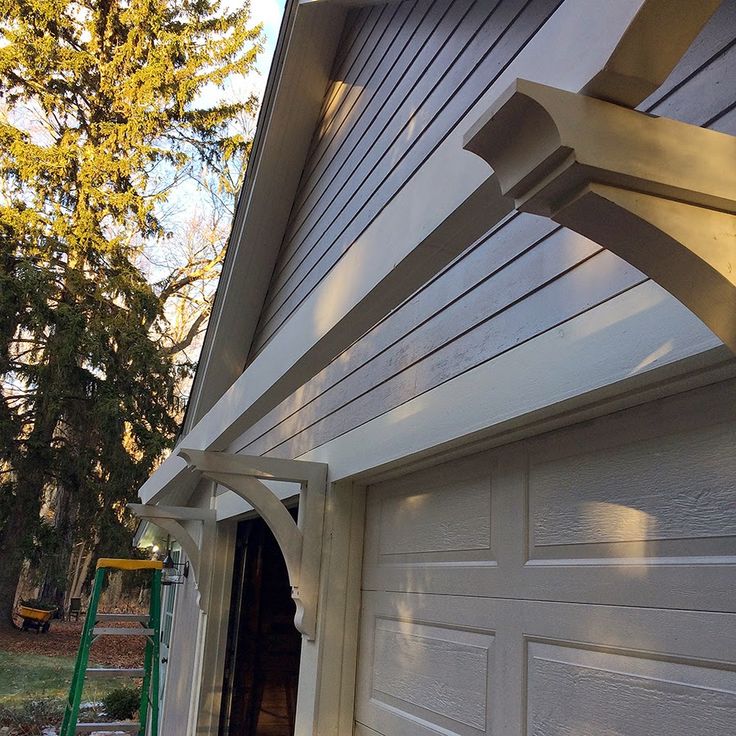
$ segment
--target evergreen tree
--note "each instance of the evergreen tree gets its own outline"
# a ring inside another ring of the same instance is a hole
[[[224,171],[249,151],[249,141],[231,128],[237,117],[254,112],[255,100],[202,103],[231,76],[250,72],[260,49],[261,29],[250,25],[248,4],[230,13],[213,0],[0,0],[0,269],[0,620],[8,621],[22,560],[37,555],[39,542],[59,554],[59,575],[65,574],[64,560],[79,529],[97,537],[100,552],[110,551],[120,534],[125,505],[170,445],[176,428],[178,367],[165,332],[167,294],[147,281],[140,267],[145,243],[169,235],[159,213],[179,177],[200,167]],[[50,529],[41,516],[44,499],[55,503],[55,529]]]

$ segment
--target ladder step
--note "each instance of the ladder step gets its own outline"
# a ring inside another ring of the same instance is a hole
[[[76,728],[76,733],[113,732],[121,732],[133,733],[138,732],[140,726],[138,722],[113,722],[109,723],[79,723]]]
[[[92,632],[93,636],[107,635],[116,636],[151,636],[155,634],[155,630],[151,628],[119,627],[95,627]]]
[[[147,623],[149,619],[149,616],[144,614],[134,614],[112,613],[100,613],[96,615],[95,620],[99,622],[119,621],[124,622],[134,622]]]
[[[86,677],[90,679],[95,678],[120,677],[124,677],[128,676],[133,677],[143,677],[145,673],[145,668],[88,668],[86,671]]]

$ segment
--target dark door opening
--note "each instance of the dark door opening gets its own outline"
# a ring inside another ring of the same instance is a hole
[[[301,638],[293,623],[295,610],[285,564],[276,540],[261,518],[242,522],[238,525],[222,706],[219,736],[293,736],[296,704]]]

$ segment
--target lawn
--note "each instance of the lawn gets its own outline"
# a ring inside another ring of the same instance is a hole
[[[0,651],[0,706],[13,707],[31,699],[58,700],[66,700],[74,668],[74,658],[70,657],[41,655],[37,654]],[[100,701],[106,693],[125,683],[110,677],[109,679],[96,679],[85,682],[83,701]]]

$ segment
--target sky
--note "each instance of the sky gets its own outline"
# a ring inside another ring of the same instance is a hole
[[[285,0],[250,0],[252,23],[263,23],[266,39],[264,51],[261,55],[257,65],[259,73],[246,81],[248,91],[254,91],[261,100],[274,52],[284,8]]]
[[[264,87],[268,70],[274,51],[284,7],[285,0],[251,0],[251,10],[253,21],[264,23],[264,31],[267,38],[264,52],[259,63]]]
[[[275,49],[286,0],[250,0],[252,25],[262,23],[265,38],[263,51],[259,56],[254,72],[245,78],[230,79],[224,89],[208,88],[202,94],[198,104],[213,104],[220,100],[235,97],[245,99],[252,93],[262,102],[268,75]],[[205,208],[207,195],[196,187],[195,183],[183,181],[177,188],[167,205],[169,212],[170,223],[185,224],[193,210]],[[244,0],[226,0],[223,4],[223,10],[233,9],[242,6]]]

